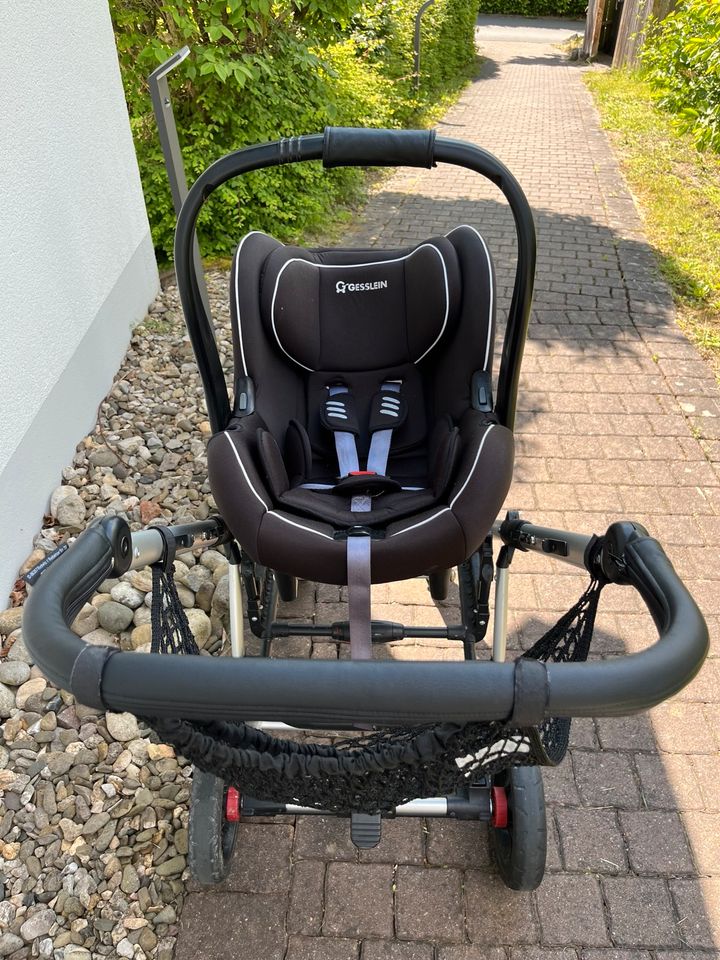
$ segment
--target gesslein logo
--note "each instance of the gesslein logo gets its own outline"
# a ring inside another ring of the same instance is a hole
[[[357,292],[363,292],[384,289],[388,287],[388,280],[382,280],[371,282],[349,283],[341,280],[336,282],[336,293]]]

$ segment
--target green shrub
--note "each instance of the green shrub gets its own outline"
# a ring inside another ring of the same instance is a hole
[[[156,249],[161,260],[171,259],[175,218],[146,82],[147,75],[181,45],[190,44],[193,54],[172,73],[173,105],[189,181],[222,154],[252,143],[321,130],[325,125],[406,126],[421,122],[430,104],[465,80],[474,61],[473,27],[476,7],[468,0],[438,0],[423,25],[423,83],[418,97],[412,85],[412,32],[417,0],[373,0],[273,0],[110,0],[131,125]],[[227,185],[210,200],[200,222],[201,246],[206,255],[227,255],[247,228],[266,230],[288,240],[320,224],[336,203],[354,198],[363,180],[354,168],[323,172],[318,163],[305,163],[250,174]]]
[[[647,77],[659,95],[659,103],[674,114],[680,127],[691,132],[698,147],[720,149],[720,4],[715,0],[682,0],[677,8],[662,21],[652,20],[641,58]]]
[[[555,16],[577,18],[584,18],[588,0],[479,0],[479,13],[484,14],[497,14],[520,15],[530,17]]]

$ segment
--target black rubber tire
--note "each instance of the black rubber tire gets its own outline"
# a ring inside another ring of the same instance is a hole
[[[193,878],[202,885],[216,884],[227,878],[237,833],[238,822],[226,822],[224,813],[226,785],[222,779],[194,767],[193,773],[189,817],[188,860]]]
[[[497,828],[490,826],[490,845],[503,882],[511,889],[526,891],[534,890],[540,885],[545,871],[547,844],[547,829],[544,793],[541,769],[536,766],[520,766],[509,768],[493,778],[493,784],[506,788],[508,804],[508,828]]]

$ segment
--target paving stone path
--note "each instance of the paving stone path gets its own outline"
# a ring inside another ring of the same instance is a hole
[[[718,956],[720,938],[720,668],[712,658],[694,683],[673,701],[639,718],[574,723],[572,754],[560,768],[545,772],[550,831],[548,875],[536,894],[514,894],[502,886],[488,858],[485,829],[475,823],[388,821],[379,848],[358,854],[349,842],[347,822],[315,819],[243,824],[231,875],[220,891],[191,892],[183,912],[177,959],[238,957],[259,960],[496,960],[543,957],[552,960],[636,960]],[[518,421],[516,480],[507,503],[537,521],[591,533],[622,516],[638,519],[661,539],[707,615],[717,656],[720,601],[717,543],[720,536],[720,411],[717,388],[708,367],[674,325],[671,299],[643,235],[642,224],[582,80],[582,69],[568,63],[548,42],[529,42],[516,26],[479,37],[487,61],[481,75],[439,125],[441,134],[470,140],[499,154],[524,186],[537,217],[539,252],[535,307],[522,380]],[[498,267],[501,315],[510,293],[514,244],[510,218],[496,191],[471,173],[448,167],[430,171],[402,170],[384,183],[349,236],[352,243],[406,244],[467,222],[478,226],[489,242]],[[541,558],[520,556],[511,578],[512,648],[525,647],[581,593],[583,579]],[[606,589],[594,648],[599,655],[641,648],[653,639],[653,626],[628,590]],[[440,623],[442,616],[420,581],[374,589],[376,616],[408,622]],[[333,616],[339,589],[308,586],[289,615]],[[460,656],[451,644],[394,644],[390,656],[444,658]],[[337,655],[326,645],[314,655]]]

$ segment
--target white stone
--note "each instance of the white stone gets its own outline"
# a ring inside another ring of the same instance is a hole
[[[137,721],[134,715],[129,713],[114,713],[108,712],[106,715],[106,720],[108,731],[115,740],[123,743],[140,738],[141,735]]]

